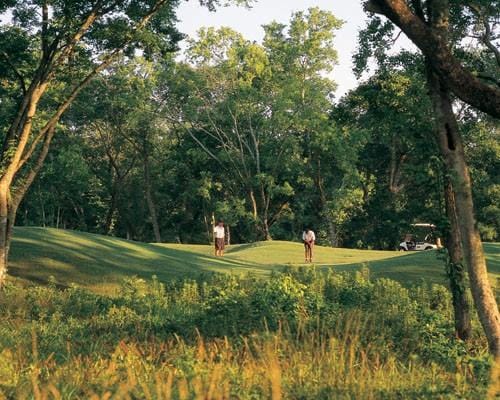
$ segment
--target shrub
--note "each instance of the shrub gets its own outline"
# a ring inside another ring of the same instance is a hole
[[[226,398],[268,398],[279,389],[285,398],[297,399],[346,398],[456,398],[483,398],[487,387],[490,364],[485,340],[479,335],[476,321],[473,341],[466,343],[454,339],[450,296],[446,288],[438,285],[406,288],[394,281],[385,279],[371,280],[367,268],[355,274],[318,272],[314,269],[287,269],[267,280],[227,275],[217,275],[162,284],[155,279],[150,283],[138,278],[126,279],[114,298],[98,295],[76,287],[58,289],[55,285],[26,287],[8,285],[3,288],[0,297],[0,397],[28,398],[35,389],[57,392],[64,398],[89,398],[93,395],[138,398],[154,397],[152,392],[168,387],[174,398],[180,398],[184,391],[200,398],[216,392]]]

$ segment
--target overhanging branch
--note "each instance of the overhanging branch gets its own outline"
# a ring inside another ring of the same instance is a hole
[[[443,81],[454,93],[461,100],[494,117],[500,118],[500,89],[483,82],[463,66],[461,62],[453,55],[448,40],[441,35],[439,31],[430,27],[413,13],[406,1],[402,0],[370,0],[365,2],[365,9],[385,16],[405,33],[427,58],[435,71],[439,74]],[[441,15],[448,12],[442,8],[447,5],[447,1],[438,1],[436,11]]]

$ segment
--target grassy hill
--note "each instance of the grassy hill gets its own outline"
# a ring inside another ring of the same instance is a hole
[[[15,229],[9,273],[22,280],[45,283],[52,275],[61,286],[73,283],[104,293],[111,293],[123,277],[134,275],[148,279],[154,274],[162,281],[202,272],[250,273],[263,276],[286,265],[303,265],[303,246],[299,243],[276,241],[230,246],[224,258],[215,258],[212,254],[212,247],[203,245],[157,244],[146,244],[99,235],[46,228],[19,227]],[[432,282],[445,282],[442,263],[435,252],[413,253],[343,249],[335,249],[317,246],[315,250],[315,265],[321,268],[334,268],[341,271],[351,271],[367,264],[374,276],[392,278],[408,284],[415,283],[423,279]],[[492,278],[500,277],[500,244],[485,244],[489,268]]]

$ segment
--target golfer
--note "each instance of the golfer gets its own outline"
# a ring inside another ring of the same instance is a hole
[[[224,254],[225,242],[225,231],[224,224],[222,220],[219,220],[217,225],[214,227],[215,245],[215,256],[221,256],[221,258]]]
[[[311,229],[307,228],[303,231],[302,238],[302,239],[304,243],[305,251],[305,262],[312,262],[313,258],[313,252],[315,240],[315,234]]]

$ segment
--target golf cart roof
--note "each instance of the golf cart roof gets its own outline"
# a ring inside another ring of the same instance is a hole
[[[429,223],[414,223],[416,224],[411,224],[411,226],[418,227],[424,227],[435,228],[437,227],[433,224]]]

